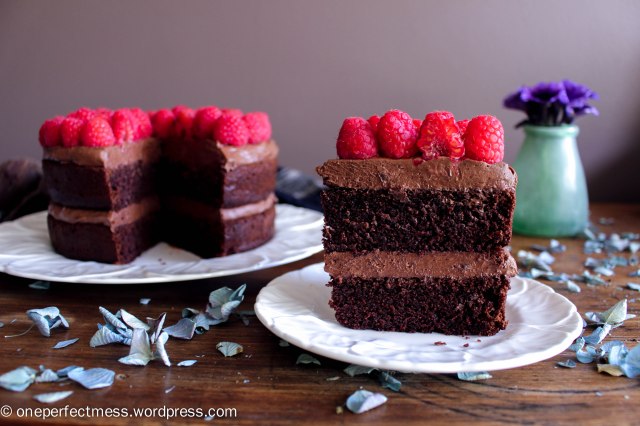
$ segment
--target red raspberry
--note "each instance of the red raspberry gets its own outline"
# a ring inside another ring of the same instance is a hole
[[[226,109],[222,109],[222,114],[227,115],[243,116],[244,112],[240,109],[234,108],[224,108]]]
[[[416,128],[416,129],[418,133],[422,125],[423,121],[424,120],[417,119],[413,119],[413,122]]]
[[[336,145],[338,157],[342,159],[366,159],[378,156],[378,149],[375,134],[370,123],[362,117],[349,117],[344,120],[337,139]]]
[[[151,137],[153,130],[151,122],[148,113],[139,108],[130,108],[130,113],[133,117],[132,121],[134,126],[134,136],[133,140],[137,140],[144,139]]]
[[[429,160],[444,156],[454,159],[460,159],[464,154],[464,146],[461,136],[458,131],[453,114],[446,111],[434,111],[426,115],[424,120],[420,129],[420,134],[417,143],[418,148],[422,151],[422,155],[424,159]]]
[[[466,131],[463,138],[466,152],[466,158],[474,160],[483,161],[490,164],[497,163],[503,160],[504,152],[504,130],[500,121],[495,117],[488,115],[482,115],[473,118],[468,124]]]
[[[97,108],[95,111],[97,114],[110,121],[113,114],[113,112],[111,109],[105,108]]]
[[[135,140],[137,121],[129,109],[119,109],[113,113],[111,120],[111,124],[116,141],[116,144],[122,144],[123,142],[127,142]]]
[[[177,105],[172,108],[172,110],[173,114],[177,116],[178,113],[183,110],[188,110],[192,109],[184,105]]]
[[[56,117],[45,121],[42,125],[39,130],[39,140],[40,144],[44,147],[51,147],[59,145],[61,140],[60,129],[61,124],[66,117],[58,116]]]
[[[82,131],[81,136],[82,145],[92,147],[102,147],[114,145],[116,141],[113,131],[108,121],[98,115],[86,123]]]
[[[67,117],[70,117],[79,119],[86,123],[87,122],[99,114],[97,112],[86,107],[82,107],[77,110],[67,115]]]
[[[209,106],[198,109],[195,115],[193,133],[196,138],[201,139],[211,139],[213,136],[213,128],[216,120],[222,115],[222,111],[217,106]]]
[[[371,126],[371,127],[375,134],[377,132],[378,126],[380,120],[380,116],[376,115],[371,115],[367,120]]]
[[[76,118],[70,117],[65,118],[60,127],[60,131],[62,140],[62,145],[66,147],[72,147],[80,145],[80,136],[85,123],[81,120]]]
[[[243,119],[249,131],[249,143],[253,144],[269,140],[272,134],[272,129],[269,117],[265,112],[251,112],[244,115]]]
[[[215,122],[213,134],[215,140],[226,145],[241,146],[247,144],[249,141],[249,131],[244,121],[241,116],[224,114]]]
[[[169,138],[171,134],[174,124],[175,120],[175,116],[173,112],[167,109],[161,109],[153,114],[152,120],[153,131],[153,135],[159,138],[164,139]]]
[[[380,150],[385,157],[392,158],[410,158],[417,152],[416,141],[418,132],[410,115],[405,112],[398,110],[392,110],[385,113],[380,120],[378,126],[377,133]]]
[[[470,120],[466,119],[464,120],[460,120],[456,122],[457,128],[458,126],[458,131],[461,136],[465,133]]]
[[[173,136],[179,139],[190,139],[192,136],[193,123],[195,115],[195,111],[189,107],[183,106],[177,106],[172,109],[175,116],[175,122],[173,132]]]
[[[41,126],[39,130],[39,140],[40,144],[44,147],[51,147],[55,146],[60,145],[61,140],[60,127],[65,118],[66,117],[61,116],[57,116],[53,118],[46,120]]]

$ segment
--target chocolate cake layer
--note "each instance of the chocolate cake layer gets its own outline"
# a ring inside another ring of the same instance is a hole
[[[515,276],[517,272],[516,262],[505,248],[490,252],[432,252],[421,255],[416,253],[374,251],[358,254],[347,252],[333,252],[325,254],[325,271],[332,276],[371,278],[395,277],[400,278],[425,277],[445,277],[457,279],[496,275]]]
[[[56,252],[66,257],[74,259],[118,264],[129,263],[147,249],[158,243],[159,214],[148,214],[135,221],[112,228],[111,226],[97,223],[88,223],[68,222],[56,219],[52,215],[48,215],[48,226],[51,242]]]
[[[321,196],[325,215],[324,244],[326,252],[360,252],[377,250],[422,253],[433,251],[472,251],[479,252],[499,249],[509,244],[511,239],[511,224],[515,201],[515,189],[468,189],[463,191],[443,190],[372,190],[328,187]]]
[[[381,278],[333,277],[328,285],[332,287],[330,305],[336,312],[336,318],[339,323],[349,328],[409,332],[437,332],[453,335],[493,335],[506,327],[505,308],[507,293],[510,287],[509,278],[503,275],[494,275],[460,279],[431,277],[423,278],[407,278],[389,277]]]
[[[210,165],[206,167],[189,167],[180,163],[169,161],[165,161],[162,188],[168,194],[186,196],[215,207],[234,207],[259,201],[265,198],[274,191],[277,169],[277,162],[274,158],[258,163],[238,166],[231,170],[225,170],[223,165],[219,163]]]
[[[469,160],[453,161],[446,157],[442,157],[437,159],[424,161],[419,158],[404,159],[373,158],[365,160],[348,160],[344,159],[330,160],[317,168],[317,172],[323,179],[325,185],[356,189],[387,189],[391,190],[422,189],[462,190],[471,189],[515,189],[517,178],[513,169],[505,163],[490,164],[480,161]]]
[[[157,192],[157,184],[158,164],[139,160],[134,162],[123,164],[112,169],[99,166],[80,165],[73,163],[67,163],[54,160],[43,160],[43,169],[47,188],[51,199],[54,203],[77,208],[103,210],[117,210]]]
[[[275,207],[272,203],[268,208],[257,213],[230,218],[224,218],[222,214],[212,215],[206,220],[200,218],[196,220],[175,211],[165,211],[164,239],[169,243],[194,253],[203,258],[218,257],[249,250],[263,244],[272,238],[274,233]]]
[[[215,207],[233,207],[256,202],[265,198],[274,191],[277,168],[277,160],[278,148],[274,141],[267,141],[256,144],[237,147],[224,145],[210,140],[192,140],[174,141],[165,141],[164,152],[165,157],[162,188],[169,194],[189,197]]]

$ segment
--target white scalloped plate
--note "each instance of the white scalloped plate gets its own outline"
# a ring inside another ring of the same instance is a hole
[[[450,336],[437,333],[406,333],[348,329],[337,323],[333,311],[328,305],[331,290],[326,285],[330,278],[319,263],[279,276],[260,291],[255,306],[255,312],[262,323],[277,336],[311,352],[347,363],[403,372],[446,373],[499,370],[523,366],[547,359],[565,350],[582,331],[583,322],[575,307],[569,300],[546,285],[530,279],[513,278],[507,300],[506,314],[509,323],[506,329],[493,336],[472,337]],[[443,341],[447,345],[435,345]]]
[[[11,222],[0,224],[0,271],[17,276],[41,280],[98,284],[127,284],[169,282],[226,276],[259,270],[300,260],[322,250],[321,232],[323,225],[323,217],[321,213],[311,210],[278,203],[276,207],[275,234],[274,238],[262,246],[249,251],[219,258],[203,259],[189,252],[161,243],[148,250],[130,264],[116,265],[68,259],[54,252],[50,244],[46,221],[46,212],[36,213]]]

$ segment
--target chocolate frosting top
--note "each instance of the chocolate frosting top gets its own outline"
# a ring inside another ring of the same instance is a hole
[[[432,276],[437,277],[468,278],[477,276],[498,275],[514,276],[517,272],[516,262],[506,249],[502,249],[492,252],[432,252],[421,254],[415,253],[374,251],[358,254],[347,252],[337,252],[325,253],[325,269],[331,276],[352,276],[364,278],[399,277],[403,278]]]
[[[221,162],[226,170],[230,171],[240,166],[252,164],[277,158],[278,150],[278,145],[272,140],[261,142],[257,144],[249,144],[237,147],[223,144],[212,140],[199,140],[187,139],[185,140],[169,140],[165,141],[164,150],[165,156],[171,161],[194,167],[211,167],[218,166]]]
[[[210,162],[214,156],[218,162],[222,159],[227,170],[232,170],[239,166],[276,158],[278,153],[278,147],[273,140],[238,147],[226,145],[210,140],[176,140],[164,141],[151,138],[144,140],[129,142],[123,144],[106,147],[87,147],[83,146],[71,147],[53,147],[45,148],[43,158],[63,162],[70,162],[81,165],[113,168],[141,160],[154,162],[159,159],[163,151],[175,160],[198,164]],[[213,156],[203,155],[203,152],[213,153]]]
[[[151,138],[143,140],[125,143],[121,145],[117,145],[105,147],[87,147],[83,146],[69,147],[60,147],[62,146],[49,147],[44,149],[43,158],[63,162],[69,162],[85,166],[92,166],[112,168],[137,161],[141,158],[150,161],[155,161],[160,157],[161,151],[161,147],[156,139]]]
[[[373,158],[364,160],[335,159],[327,161],[316,169],[318,173],[323,179],[325,185],[343,187],[355,189],[439,189],[458,190],[470,188],[478,188],[515,189],[517,182],[516,172],[504,162],[493,164],[472,160],[453,161],[446,157],[442,157],[434,160]]]
[[[237,146],[226,145],[216,142],[218,148],[224,155],[226,159],[225,168],[228,170],[232,170],[238,166],[260,162],[262,161],[276,158],[278,154],[278,147],[273,139],[263,142],[236,147]]]

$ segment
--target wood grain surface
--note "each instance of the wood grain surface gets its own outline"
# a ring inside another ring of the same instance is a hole
[[[9,417],[0,417],[0,423],[15,424],[45,422],[35,417],[17,417],[16,411],[27,408],[125,408],[132,414],[134,408],[234,408],[237,416],[211,419],[180,417],[166,419],[159,415],[143,418],[97,416],[89,418],[60,417],[46,419],[49,424],[177,424],[191,422],[202,424],[431,424],[594,424],[628,425],[640,423],[640,380],[597,373],[595,364],[578,364],[575,369],[559,368],[556,362],[576,357],[568,350],[551,359],[521,368],[492,372],[493,379],[475,382],[460,381],[454,374],[397,374],[403,385],[398,393],[382,388],[373,376],[350,377],[343,373],[344,363],[320,357],[322,365],[296,365],[296,359],[303,351],[293,346],[285,347],[253,316],[247,326],[236,317],[189,342],[171,338],[166,346],[174,366],[168,368],[156,360],[145,367],[125,366],[116,360],[128,353],[128,347],[119,344],[93,348],[87,344],[102,319],[97,306],[104,306],[113,311],[123,308],[142,318],[167,312],[167,325],[175,323],[184,307],[204,308],[209,292],[225,285],[234,288],[243,282],[248,284],[246,297],[239,309],[252,309],[257,292],[272,279],[284,273],[323,260],[319,255],[288,265],[234,277],[175,283],[143,285],[92,285],[53,283],[48,290],[37,290],[27,287],[33,281],[0,274],[0,320],[6,324],[0,331],[0,336],[17,334],[30,326],[25,310],[56,305],[72,325],[68,330],[54,329],[50,338],[42,337],[35,328],[22,337],[0,338],[0,373],[25,365],[36,368],[41,364],[54,370],[73,364],[85,367],[105,367],[119,374],[113,386],[98,390],[87,390],[74,383],[33,385],[24,392],[16,393],[0,389],[0,406],[8,405],[14,413]],[[592,287],[581,284],[581,294],[568,293],[564,284],[545,282],[575,303],[580,313],[605,310],[623,297],[629,298],[629,313],[640,314],[640,293],[622,288],[631,279],[627,275],[633,268],[618,267],[608,286]],[[640,205],[592,205],[592,219],[615,217],[614,225],[599,227],[606,232],[640,232]],[[343,405],[347,396],[361,387],[386,394],[388,403],[367,413],[356,415],[345,409],[340,415],[335,408]],[[569,250],[557,256],[554,272],[582,273],[584,258],[581,240],[563,239]],[[636,318],[615,329],[607,339],[621,339],[633,348],[640,336],[640,319]],[[33,395],[58,390],[73,390],[74,394],[62,401],[48,405],[33,401]],[[225,359],[215,348],[218,341],[233,341],[244,345],[244,354]],[[514,252],[535,243],[548,244],[548,239],[516,237],[512,245]],[[79,337],[77,344],[58,350],[51,349],[57,341]],[[185,359],[198,359],[193,367],[179,367],[174,364]],[[142,296],[152,299],[149,305],[138,304]]]

